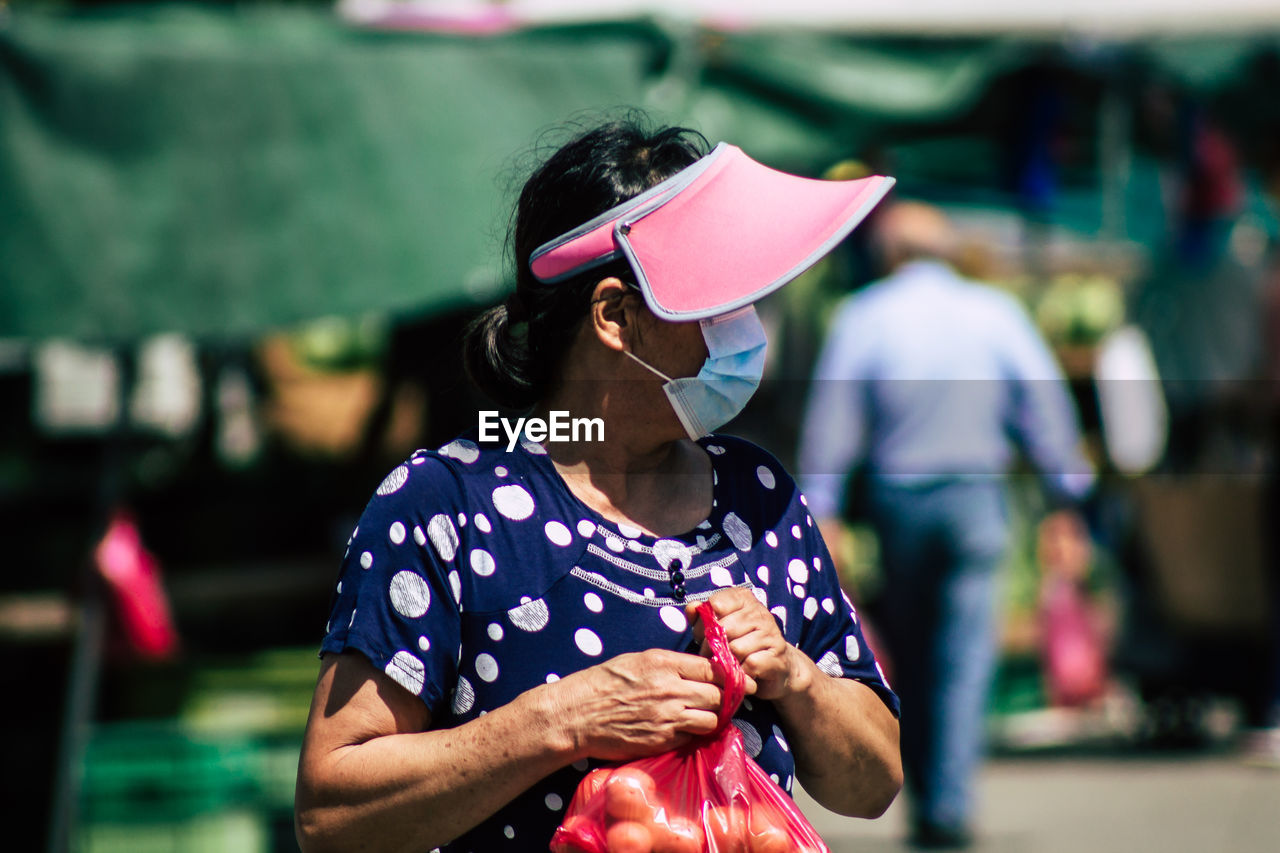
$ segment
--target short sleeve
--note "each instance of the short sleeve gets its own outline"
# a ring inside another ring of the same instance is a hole
[[[458,526],[460,492],[451,471],[437,456],[418,456],[394,469],[379,486],[364,511],[346,549],[320,654],[357,650],[399,685],[422,699],[437,720],[447,711],[446,702],[456,681],[460,647],[460,578],[454,563],[461,548]]]
[[[843,591],[833,562],[815,523],[804,510],[800,544],[806,556],[793,559],[789,571],[793,581],[802,578],[808,594],[803,599],[798,647],[827,675],[859,680],[876,692],[896,717],[900,711],[899,699],[892,690],[863,635],[859,617],[852,603]]]

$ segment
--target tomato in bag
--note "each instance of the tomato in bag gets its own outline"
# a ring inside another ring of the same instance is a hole
[[[725,685],[717,731],[677,750],[615,766],[594,769],[580,782],[562,824],[557,828],[550,844],[551,853],[831,853],[825,844],[788,795],[745,753],[740,732],[729,721],[744,695],[744,675],[710,606],[704,602],[698,608],[715,669],[722,677]]]

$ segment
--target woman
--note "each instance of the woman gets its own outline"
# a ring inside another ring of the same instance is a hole
[[[702,140],[678,128],[652,133],[625,121],[588,131],[555,153],[524,185],[515,215],[516,292],[467,331],[471,375],[496,401],[550,421],[553,411],[604,422],[604,432],[565,441],[455,441],[436,452],[419,451],[378,487],[349,543],[322,651],[323,661],[300,761],[296,808],[302,850],[543,850],[589,767],[667,751],[714,729],[721,690],[696,644],[687,607],[709,597],[748,676],[749,697],[734,716],[749,752],[788,791],[796,777],[819,802],[842,814],[878,817],[901,786],[896,699],[882,680],[801,496],[772,457],[744,441],[702,434],[733,417],[759,382],[765,339],[750,302],[789,279],[768,269],[797,273],[856,224],[888,184],[842,192],[765,169],[726,145],[705,156]],[[725,218],[744,217],[743,192],[754,199],[799,202],[802,240],[769,219],[772,209],[724,230]],[[784,235],[785,252],[760,239],[762,229]]]

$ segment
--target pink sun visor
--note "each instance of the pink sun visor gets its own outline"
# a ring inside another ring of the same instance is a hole
[[[660,184],[536,249],[529,260],[535,278],[552,284],[620,257],[625,257],[652,312],[671,321],[690,321],[723,314],[758,300],[795,278],[832,249],[864,219],[894,184],[893,177],[876,176],[845,182],[809,179],[777,171],[756,162],[735,146],[721,142],[712,152]]]

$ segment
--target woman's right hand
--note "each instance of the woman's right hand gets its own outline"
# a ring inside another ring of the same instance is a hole
[[[679,747],[695,736],[709,734],[716,729],[722,691],[708,658],[659,649],[621,655],[570,675],[550,686],[557,692],[557,704],[570,730],[576,757],[620,761],[656,754]]]

